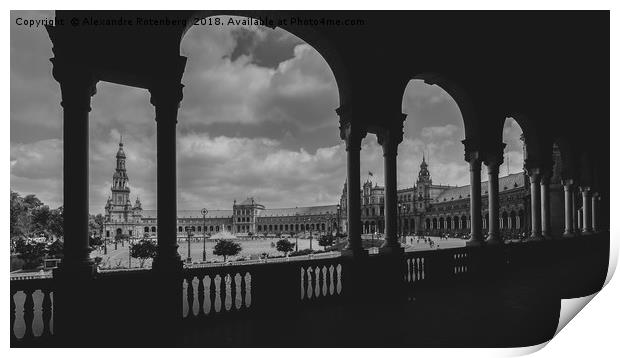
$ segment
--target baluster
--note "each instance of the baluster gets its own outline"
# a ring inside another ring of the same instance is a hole
[[[186,318],[188,315],[189,310],[187,302],[187,292],[188,286],[186,278],[183,278],[182,281],[182,308],[182,318]]]
[[[204,296],[205,294],[204,300],[205,300],[203,308],[205,316],[207,316],[211,313],[214,308],[213,307],[213,303],[211,295],[211,290],[213,286],[213,281],[211,277],[207,274],[205,274],[204,277],[205,283],[204,290]]]
[[[305,269],[302,267],[300,267],[300,281],[301,291],[301,295],[300,299],[303,300],[304,300],[306,288],[305,290],[305,282],[304,278],[305,274]]]
[[[42,303],[42,311],[43,329],[42,336],[46,337],[47,336],[51,336],[51,321],[52,311],[51,292],[51,288],[43,288],[42,291],[44,296]]]
[[[217,311],[217,307],[216,298],[219,297],[216,293],[217,289],[216,278],[217,280],[217,275],[212,275],[214,276],[210,276],[210,287],[209,292],[210,290],[210,298],[211,308],[210,312],[214,315]]]
[[[251,306],[252,302],[252,274],[248,272],[247,275],[247,279],[248,279],[246,287],[246,307],[248,308]]]
[[[245,282],[246,280],[246,274],[244,271],[240,276],[240,309],[243,309],[245,304],[246,286]]]
[[[337,275],[337,282],[336,291],[339,295],[342,291],[342,285],[343,287],[342,280],[342,267],[339,263],[336,267]]]
[[[310,266],[307,270],[308,281],[307,294],[308,299],[312,299],[313,295],[313,291],[312,278],[313,271],[311,267]]]
[[[221,306],[220,312],[224,313],[227,309],[226,305],[227,289],[227,280],[228,274],[222,274],[220,277],[220,296]]]
[[[193,309],[194,307],[194,300],[193,275],[187,278],[187,294],[188,310],[187,317],[190,318],[194,315]]]
[[[322,286],[323,284],[323,295],[324,297],[327,296],[327,267],[323,266],[323,270],[321,270],[323,275]]]
[[[11,341],[13,341],[17,339],[14,328],[15,327],[16,315],[16,306],[15,302],[14,297],[17,291],[12,288],[10,290],[10,331]]]
[[[419,279],[424,280],[425,278],[425,260],[424,258],[420,258],[420,274],[421,278]]]
[[[408,259],[406,260],[407,264],[407,282],[412,282],[412,259]]]
[[[320,267],[317,266],[314,270],[315,276],[315,291],[314,289],[315,297],[318,298],[319,298],[321,294],[321,290],[320,285],[321,280],[320,273],[321,275]]]
[[[420,258],[417,258],[417,281],[420,281],[422,278],[422,258],[418,257]]]
[[[24,335],[22,339],[27,340],[34,338],[33,329],[32,325],[34,320],[34,301],[33,297],[34,289],[24,289],[24,294],[26,295],[24,303],[24,314],[23,314],[25,326],[25,331]]]
[[[50,327],[50,331],[53,336],[54,332],[54,308],[55,304],[54,291],[50,292],[51,304],[51,310]]]
[[[231,291],[231,310],[237,310],[237,283],[236,281],[237,273],[232,273],[231,275],[231,279],[230,283],[231,287],[230,293]]]
[[[334,277],[335,269],[334,265],[330,265],[329,269],[329,273],[330,285],[329,283],[330,289],[330,295],[334,295],[335,291],[335,286]]]
[[[203,316],[206,314],[204,310],[205,298],[205,294],[204,277],[206,277],[202,274],[198,274],[197,277],[199,281],[198,282],[198,315]]]

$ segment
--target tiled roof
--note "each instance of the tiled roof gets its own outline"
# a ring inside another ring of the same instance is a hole
[[[499,179],[499,192],[525,186],[524,172],[520,172],[501,177]],[[470,193],[470,184],[465,186],[455,187],[442,192],[436,199],[435,202],[441,202],[455,200],[467,198]],[[481,183],[483,196],[485,195],[488,187],[488,182],[486,181]]]

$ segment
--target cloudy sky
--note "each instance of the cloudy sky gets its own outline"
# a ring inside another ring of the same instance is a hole
[[[333,204],[337,202],[346,176],[346,159],[344,146],[339,137],[337,116],[338,92],[332,72],[320,54],[301,40],[283,30],[258,27],[221,27],[216,30],[205,27],[191,28],[183,39],[181,53],[189,58],[184,77],[184,97],[179,114],[178,135],[178,205],[180,209],[230,208],[233,200],[252,196],[268,207],[280,207]],[[62,204],[62,128],[59,86],[51,76],[51,44],[44,29],[17,28],[14,19],[25,14],[11,12],[11,189],[23,194],[34,193],[54,208]],[[156,208],[156,149],[154,111],[147,91],[113,84],[100,82],[93,98],[90,125],[90,209],[92,213],[101,213],[109,195],[119,137],[123,135],[132,199],[139,195],[144,208]],[[403,95],[403,112],[409,114],[405,126],[405,139],[399,148],[398,167],[398,187],[410,187],[414,183],[424,151],[435,183],[461,185],[469,183],[468,167],[463,158],[463,126],[459,110],[452,98],[440,88],[412,80]],[[362,142],[362,181],[367,179],[370,170],[376,183],[383,184],[382,151],[373,134]],[[519,138],[520,130],[515,121],[507,120],[504,131],[511,172],[521,171],[522,156]],[[507,174],[507,165],[503,164],[501,175]],[[27,15],[43,17],[51,15],[43,13]]]

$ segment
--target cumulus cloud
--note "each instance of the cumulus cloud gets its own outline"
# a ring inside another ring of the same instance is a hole
[[[183,82],[185,86],[177,133],[178,205],[179,209],[230,208],[233,200],[253,196],[268,207],[277,207],[332,204],[337,202],[346,176],[346,151],[338,133],[338,119],[334,111],[338,106],[338,90],[330,68],[318,52],[294,36],[281,29],[273,30],[259,27],[237,28],[226,26],[216,31],[195,26],[182,41],[182,53],[189,58]],[[45,33],[12,28],[11,33],[11,189],[26,193],[35,193],[52,206],[62,205],[62,116],[58,84],[51,78],[51,46]],[[123,135],[132,200],[139,196],[145,208],[156,209],[156,126],[153,107],[145,90],[101,82],[93,99],[90,123],[90,210],[94,213],[101,212],[109,195],[119,139]],[[468,184],[468,167],[463,158],[463,125],[458,107],[448,94],[437,86],[429,86],[420,81],[411,81],[403,95],[403,112],[408,114],[405,126],[405,137],[398,151],[398,187],[414,186],[424,152],[435,184]],[[371,171],[375,182],[383,186],[383,152],[374,135],[370,135],[362,142],[361,161],[362,182]],[[515,125],[508,121],[504,135],[512,173],[523,163]]]
[[[335,202],[345,174],[346,162],[345,153],[342,144],[324,148],[320,148],[313,152],[308,152],[302,148],[298,150],[284,149],[278,141],[263,138],[213,137],[203,134],[190,134],[179,139],[179,167],[184,168],[179,174],[179,186],[180,194],[187,199],[187,207],[199,207],[206,202],[215,207],[229,207],[233,199],[241,200],[248,196],[254,196],[260,201],[268,203],[272,206],[297,206],[323,203],[327,200]]]
[[[421,136],[429,140],[441,139],[448,138],[452,139],[458,130],[458,126],[451,124],[443,126],[437,126],[427,127],[423,128],[421,132]]]
[[[328,65],[319,53],[310,46],[291,36],[284,36],[271,30],[276,35],[259,35],[266,31],[255,28],[241,28],[230,26],[218,31],[207,31],[201,28],[192,29],[186,36],[182,46],[189,59],[184,79],[186,93],[181,114],[187,124],[237,123],[244,125],[260,125],[270,121],[307,130],[311,130],[329,123],[337,124],[335,110],[338,106],[338,94],[335,80]],[[279,54],[278,58],[264,59],[269,52]],[[262,62],[270,62],[266,67]]]

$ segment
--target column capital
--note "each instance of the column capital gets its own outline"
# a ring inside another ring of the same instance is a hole
[[[383,147],[384,155],[393,154],[397,154],[398,145],[402,142],[403,138],[403,121],[407,114],[401,114],[403,119],[398,122],[390,127],[380,129],[377,134],[377,139],[379,144]]]
[[[482,153],[478,151],[466,151],[464,157],[465,161],[469,163],[471,165],[480,168],[480,166],[482,162]]]
[[[540,181],[541,171],[540,167],[531,167],[533,166],[527,167],[526,165],[526,172],[528,176],[529,176],[531,181],[536,181],[536,182]]]
[[[544,169],[541,173],[540,177],[540,181],[541,185],[548,185],[550,182],[552,175],[551,171],[544,171]]]
[[[589,194],[591,190],[591,188],[587,186],[580,186],[579,189],[581,193],[584,193]]]
[[[488,167],[489,174],[494,174],[499,172],[499,168],[503,162],[503,156],[504,158],[503,152],[506,145],[505,143],[501,143],[498,147],[491,150],[486,151],[483,155],[484,164]]]
[[[60,84],[62,96],[61,106],[66,109],[80,109],[90,111],[90,98],[96,94],[96,85],[98,81],[93,72],[85,66],[70,60],[55,57],[50,59],[53,65],[52,74],[55,80]]]
[[[183,91],[184,85],[179,82],[174,81],[166,82],[163,81],[154,85],[149,88],[149,92],[151,93],[151,97],[150,102],[156,107],[160,109],[165,108],[178,109],[183,98]]]
[[[571,188],[574,184],[574,180],[569,178],[562,180],[562,185],[566,188]]]
[[[352,122],[349,113],[341,113],[341,108],[337,109],[337,113],[341,116],[340,121],[340,135],[341,139],[345,141],[346,145],[346,149],[348,152],[351,148],[358,151],[361,150],[361,140],[367,136],[367,130],[365,126]]]

